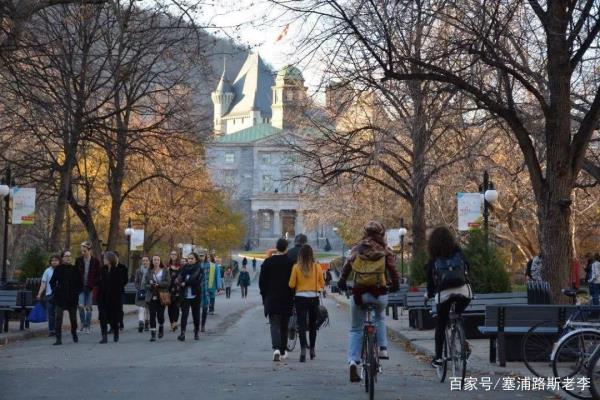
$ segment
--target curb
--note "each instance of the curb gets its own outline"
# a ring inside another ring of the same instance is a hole
[[[48,337],[48,330],[39,330],[33,331],[29,330],[22,333],[14,334],[9,334],[5,336],[0,337],[0,346],[4,346],[21,341],[26,340],[42,337]],[[124,313],[124,317],[138,314],[136,310],[132,310]],[[91,325],[99,325],[99,320],[95,319],[91,321]],[[65,327],[69,327],[69,325],[63,325],[63,330],[65,330]]]

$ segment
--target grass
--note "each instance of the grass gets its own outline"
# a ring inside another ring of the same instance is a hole
[[[511,285],[513,293],[514,292],[526,292],[527,290],[527,286],[524,284],[513,284]]]

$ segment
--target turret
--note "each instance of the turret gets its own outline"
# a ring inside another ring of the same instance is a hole
[[[307,101],[306,88],[304,85],[304,79],[300,70],[293,66],[288,65],[278,72],[273,88],[272,117],[272,126],[282,129],[292,127],[296,125],[297,120],[302,114]]]
[[[226,123],[221,118],[228,113],[234,98],[234,94],[231,87],[226,78],[226,68],[224,64],[223,72],[219,82],[215,91],[210,94],[214,105],[214,116],[213,121],[215,134],[219,135],[222,134],[226,134]]]

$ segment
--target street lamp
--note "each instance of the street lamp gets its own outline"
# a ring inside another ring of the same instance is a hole
[[[404,283],[404,238],[406,235],[408,231],[407,230],[404,226],[404,218],[401,218],[400,226],[399,231],[399,235],[401,250],[401,282]]]
[[[0,195],[4,200],[5,211],[3,233],[4,234],[3,241],[2,273],[0,279],[0,286],[5,288],[7,280],[7,266],[8,244],[8,229],[10,209],[10,186],[15,184],[11,176],[10,164],[6,169],[4,178],[0,180]]]
[[[484,231],[486,251],[489,245],[489,224],[490,206],[497,201],[499,195],[497,191],[495,190],[494,185],[489,179],[489,174],[487,170],[485,170],[483,178],[483,184],[479,188],[483,198],[483,205]]]
[[[126,237],[127,237],[127,258],[128,262],[129,276],[133,275],[133,271],[131,261],[131,238],[134,232],[134,230],[132,227],[131,222],[131,218],[128,218],[127,228],[126,228],[124,232]]]

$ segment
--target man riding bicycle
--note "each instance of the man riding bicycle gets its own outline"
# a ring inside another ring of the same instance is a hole
[[[435,331],[435,356],[431,364],[435,368],[441,367],[443,362],[442,355],[445,337],[445,330],[448,323],[451,306],[455,302],[455,312],[460,315],[471,301],[472,291],[467,279],[469,266],[452,233],[445,227],[438,227],[431,233],[428,244],[429,260],[426,267],[427,275],[427,291],[425,295],[426,299],[434,299],[437,305],[437,325]],[[469,347],[467,342],[467,355]]]
[[[357,382],[361,380],[358,370],[361,357],[361,346],[363,338],[363,326],[365,319],[365,311],[362,306],[368,303],[376,304],[374,321],[378,332],[377,338],[379,349],[379,359],[388,359],[386,330],[384,313],[388,300],[387,291],[388,282],[391,287],[391,291],[397,291],[399,282],[395,264],[395,255],[387,246],[384,226],[376,221],[372,221],[363,226],[363,238],[357,245],[352,248],[351,253],[343,268],[338,284],[339,290],[347,290],[346,282],[350,274],[354,274],[353,296],[350,309],[351,313],[351,327],[349,333],[349,341],[348,358],[351,382]]]

